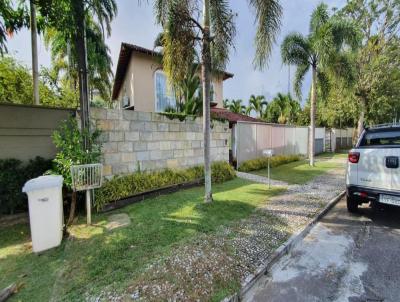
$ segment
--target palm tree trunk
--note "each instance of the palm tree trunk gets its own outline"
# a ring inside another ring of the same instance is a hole
[[[69,216],[67,222],[67,224],[68,226],[72,224],[75,217],[76,206],[77,200],[77,195],[76,191],[73,191],[72,193],[70,209]]]
[[[357,127],[357,138],[359,138],[361,134],[364,129],[365,112],[366,102],[363,96],[360,96],[360,112]]]
[[[82,129],[86,129],[89,130],[89,101],[88,80],[87,59],[86,38],[85,15],[84,8],[84,4],[83,0],[77,1],[72,1],[74,8],[75,20],[77,28],[75,43],[76,43],[77,55],[78,70],[79,76],[79,85],[80,107],[81,125]],[[85,150],[90,148],[86,136],[84,142],[84,146]]]
[[[310,120],[310,124],[309,145],[309,156],[310,166],[314,166],[315,162],[314,163],[315,145],[315,124],[316,102],[316,97],[317,99],[316,88],[317,74],[316,67],[313,66],[312,71],[312,76],[311,97],[311,101]]]
[[[203,11],[203,26],[204,32],[203,32],[202,55],[202,60],[203,102],[203,122],[204,144],[204,164],[205,186],[205,192],[204,201],[207,203],[212,202],[211,172],[211,163],[210,152],[211,138],[210,115],[210,76],[211,62],[210,39],[210,17],[209,10],[210,0],[204,0]]]
[[[34,5],[33,0],[30,0],[30,15],[31,37],[32,59],[32,65],[33,87],[33,94],[34,102],[35,106],[40,104],[39,93],[39,81],[38,60],[37,37],[37,31],[36,12],[35,3]]]

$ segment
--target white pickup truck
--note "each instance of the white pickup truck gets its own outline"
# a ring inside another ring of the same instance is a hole
[[[384,204],[400,206],[400,170],[399,166],[400,150],[400,124],[395,125],[382,125],[365,129],[359,139],[355,147],[348,153],[348,162],[346,179],[347,195],[347,209],[351,212],[355,212],[360,204],[370,202],[373,207]]]

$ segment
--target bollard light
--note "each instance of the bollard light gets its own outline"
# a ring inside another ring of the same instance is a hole
[[[268,159],[268,187],[270,190],[271,185],[270,172],[270,159],[273,155],[273,149],[264,149],[262,152],[263,156],[267,157]]]

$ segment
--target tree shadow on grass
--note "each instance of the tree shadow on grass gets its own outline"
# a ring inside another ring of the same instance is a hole
[[[203,204],[203,188],[189,189],[147,200],[114,212],[115,213],[127,213],[131,219],[131,225],[111,231],[105,230],[105,224],[106,214],[98,215],[93,218],[96,230],[88,237],[82,236],[75,237],[73,231],[71,237],[64,241],[60,247],[37,256],[27,252],[21,255],[9,255],[5,258],[0,260],[0,267],[7,268],[0,278],[0,286],[6,286],[11,281],[24,273],[28,274],[24,281],[27,285],[18,295],[17,299],[28,300],[32,297],[39,297],[42,302],[56,296],[60,299],[69,300],[79,300],[87,293],[97,295],[103,290],[110,288],[119,291],[123,290],[131,280],[135,278],[145,270],[147,266],[163,255],[167,254],[176,246],[201,234],[213,232],[220,226],[229,224],[249,216],[256,209],[258,204],[266,200],[268,196],[263,189],[256,189],[260,185],[240,180],[236,180],[224,184],[214,186],[215,192],[215,201],[210,204]]]

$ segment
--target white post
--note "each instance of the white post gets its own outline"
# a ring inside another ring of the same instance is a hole
[[[90,190],[86,190],[86,204],[87,220],[87,225],[91,225],[91,197]]]
[[[270,157],[268,157],[268,186],[269,190],[271,188],[271,184],[270,171]]]

